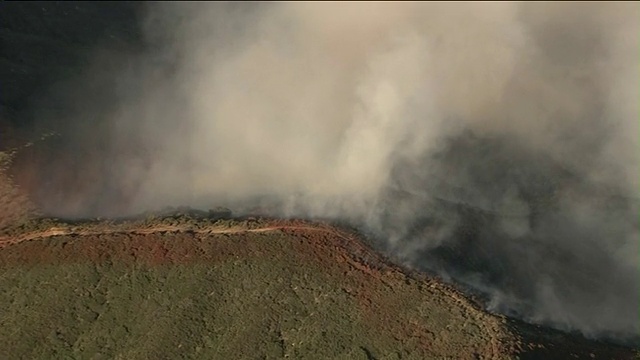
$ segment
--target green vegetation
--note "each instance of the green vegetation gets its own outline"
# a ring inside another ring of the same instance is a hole
[[[0,337],[5,345],[0,351],[0,358],[9,359],[19,354],[31,358],[118,358],[126,359],[197,358],[274,358],[314,354],[319,358],[357,358],[358,345],[369,345],[360,319],[349,319],[356,314],[354,307],[339,288],[329,286],[321,271],[307,277],[307,291],[296,291],[290,284],[302,274],[282,271],[287,266],[257,261],[195,266],[131,267],[112,265],[97,267],[86,264],[74,264],[5,270],[1,277],[0,303],[5,304],[0,312]],[[248,273],[272,273],[272,280]]]
[[[491,335],[482,327],[468,323],[463,308],[439,303],[443,298],[434,298],[433,290],[397,273],[389,273],[386,282],[338,261],[330,269],[301,252],[294,237],[278,234],[222,235],[211,238],[187,238],[187,234],[142,239],[167,249],[166,258],[178,259],[182,250],[201,255],[186,263],[173,261],[154,265],[134,255],[129,261],[115,253],[128,254],[138,243],[116,238],[103,241],[98,238],[84,239],[62,237],[13,245],[0,251],[0,339],[4,345],[0,349],[0,358],[115,359],[263,359],[286,358],[325,359],[393,359],[454,358],[464,348],[465,359],[485,347]],[[84,253],[95,249],[112,253],[99,261],[86,261]],[[33,254],[35,249],[49,253],[47,257],[24,261],[15,254]],[[323,249],[308,248],[322,255]],[[194,244],[192,249],[184,249],[185,244]]]
[[[257,359],[293,358],[314,359],[539,359],[576,357],[638,359],[638,351],[594,342],[493,316],[474,306],[462,294],[436,280],[404,271],[380,261],[356,239],[331,227],[302,222],[255,219],[240,220],[220,219],[213,214],[183,209],[129,219],[69,221],[33,218],[0,231],[0,343],[0,359],[37,358],[74,359]]]

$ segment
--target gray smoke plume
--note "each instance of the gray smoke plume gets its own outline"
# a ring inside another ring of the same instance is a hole
[[[41,187],[40,202],[50,212],[66,216],[119,215],[172,205],[244,207],[264,206],[275,215],[344,219],[377,235],[387,252],[409,265],[437,272],[487,294],[490,309],[566,329],[577,329],[590,336],[635,337],[640,329],[638,310],[640,291],[638,262],[638,137],[639,3],[287,3],[149,3],[143,27],[146,47],[133,53],[116,55],[103,48],[95,56],[94,66],[76,81],[56,91],[59,102],[72,101],[73,111],[64,113],[68,137],[62,145],[74,156],[73,172],[60,158],[51,165],[51,184]],[[61,184],[74,191],[60,191]]]

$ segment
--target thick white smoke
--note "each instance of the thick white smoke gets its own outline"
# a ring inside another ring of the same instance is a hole
[[[64,215],[122,214],[173,205],[209,206],[267,205],[278,215],[328,217],[348,220],[386,239],[386,249],[414,266],[436,270],[488,293],[494,309],[511,312],[530,320],[580,330],[589,335],[633,336],[638,333],[639,274],[638,269],[638,60],[638,3],[301,3],[149,3],[145,31],[149,50],[119,63],[114,82],[117,99],[97,115],[92,105],[105,99],[84,99],[79,114],[98,116],[105,150],[97,150],[106,179],[72,200],[55,202],[55,211]],[[81,142],[96,129],[84,124],[75,140]],[[98,69],[87,76],[94,80],[106,56],[100,56]]]

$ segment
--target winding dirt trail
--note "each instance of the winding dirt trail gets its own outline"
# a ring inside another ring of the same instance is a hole
[[[0,248],[26,241],[41,240],[58,236],[81,236],[102,235],[121,234],[148,235],[160,233],[177,233],[186,232],[205,235],[214,234],[229,234],[252,233],[270,232],[286,230],[297,230],[321,232],[336,236],[344,240],[351,240],[351,237],[337,230],[315,226],[284,225],[268,226],[257,228],[233,227],[229,228],[227,227],[213,226],[201,228],[196,228],[186,225],[157,225],[157,226],[133,228],[129,229],[111,229],[99,228],[99,229],[52,227],[47,230],[41,231],[29,232],[16,236],[0,236]]]
[[[131,224],[132,228],[110,228],[106,226],[63,226],[51,227],[45,230],[29,231],[13,236],[5,235],[0,237],[0,249],[23,242],[43,240],[60,236],[135,235],[145,235],[179,233],[187,233],[201,235],[256,233],[263,233],[283,231],[290,232],[308,232],[324,234],[341,240],[349,249],[354,258],[346,259],[351,265],[385,283],[385,275],[371,268],[371,263],[366,264],[354,257],[365,256],[374,263],[382,264],[388,269],[402,272],[406,270],[390,262],[364,244],[357,236],[333,227],[322,224],[285,224],[276,222],[253,228],[241,225],[228,227],[213,223],[209,226],[194,227],[190,224],[173,225],[163,224],[139,225]],[[452,302],[462,309],[466,318],[484,328],[489,336],[484,354],[490,359],[499,359],[504,352],[504,345],[501,340],[500,320],[488,321],[483,311],[474,303],[465,298],[462,293],[434,279],[422,279],[431,284],[430,288],[434,291],[449,298]]]

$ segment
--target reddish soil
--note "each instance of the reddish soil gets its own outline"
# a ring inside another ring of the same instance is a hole
[[[593,342],[580,338],[551,332],[516,323],[502,317],[488,315],[475,303],[451,286],[424,275],[412,273],[391,263],[369,248],[356,234],[323,224],[314,224],[302,221],[271,221],[254,228],[241,226],[226,228],[212,226],[195,229],[187,226],[168,225],[160,223],[143,228],[123,229],[111,229],[107,227],[59,227],[23,233],[18,236],[0,236],[0,266],[12,266],[34,264],[60,264],[72,262],[89,262],[97,264],[108,262],[119,262],[152,266],[159,265],[227,261],[234,258],[271,258],[279,253],[268,240],[271,236],[284,235],[288,240],[287,254],[295,253],[295,261],[303,265],[315,264],[329,273],[350,279],[353,286],[345,288],[345,292],[356,298],[363,312],[371,314],[372,325],[388,329],[399,339],[413,339],[432,351],[441,351],[456,345],[447,343],[447,335],[416,322],[394,319],[395,310],[401,303],[402,294],[396,294],[392,300],[373,292],[376,284],[386,284],[391,293],[403,282],[416,282],[419,288],[427,288],[433,294],[435,303],[462,313],[464,321],[484,329],[484,333],[492,334],[483,347],[464,354],[481,354],[488,358],[503,358],[519,354],[522,359],[564,358],[633,359],[636,355],[632,350]]]
[[[391,331],[397,339],[414,339],[429,353],[451,353],[452,346],[442,339],[442,334],[434,334],[432,330],[417,322],[407,323],[396,318],[398,300],[403,297],[394,291],[406,281],[417,282],[406,277],[399,268],[389,263],[366,246],[356,235],[328,226],[296,221],[276,221],[259,228],[251,229],[233,228],[229,229],[211,228],[191,230],[161,225],[151,228],[101,233],[89,230],[69,231],[58,228],[24,234],[18,237],[0,238],[4,248],[0,251],[0,266],[22,266],[30,264],[61,264],[73,262],[90,262],[96,264],[115,262],[152,266],[172,264],[199,263],[212,263],[236,258],[249,259],[253,258],[270,259],[278,252],[268,240],[275,235],[285,236],[290,246],[286,254],[295,254],[295,259],[287,259],[303,266],[313,265],[337,277],[348,278],[351,285],[345,288],[345,292],[356,298],[363,312],[376,322],[371,325]],[[465,349],[460,355],[472,359],[472,354],[482,354],[487,358],[500,358],[502,354],[513,351],[513,347],[507,345],[507,336],[504,332],[501,318],[489,316],[478,309],[453,289],[432,279],[418,280],[431,293],[440,297],[443,304],[460,310],[465,318],[474,319],[480,317],[487,333],[492,334],[485,347],[476,349]],[[376,292],[380,283],[386,284],[393,295],[389,298]]]

